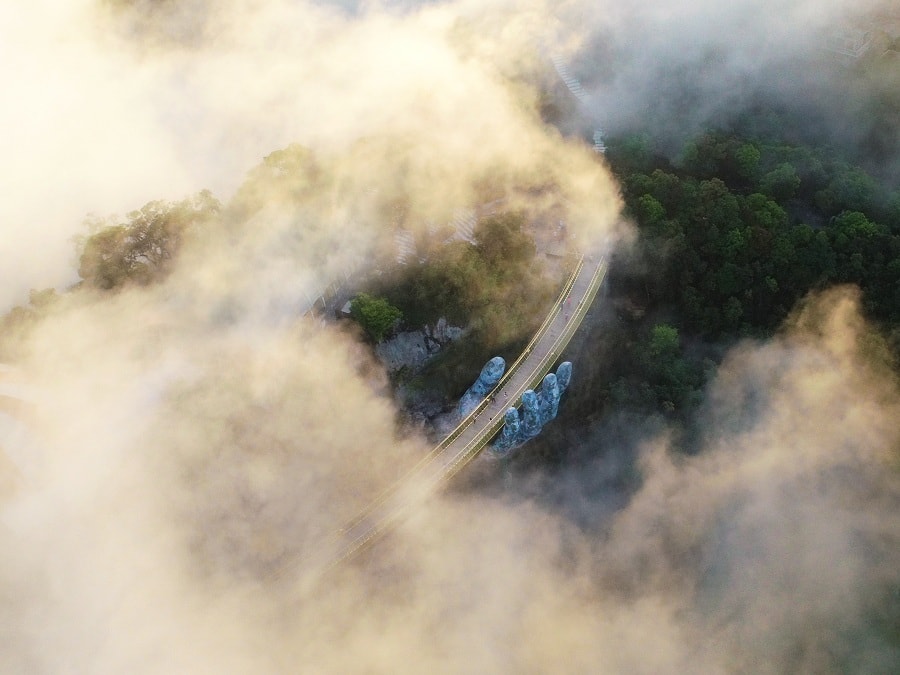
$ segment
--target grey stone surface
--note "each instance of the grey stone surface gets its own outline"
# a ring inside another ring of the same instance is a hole
[[[465,329],[460,327],[452,326],[448,326],[446,330],[446,334],[448,341],[452,341],[460,339],[465,333]]]
[[[545,424],[556,417],[558,410],[560,395],[556,374],[548,373],[543,380],[538,397],[540,419],[541,425]]]
[[[570,383],[572,375],[572,363],[567,361],[562,363],[561,363],[556,372],[558,385],[561,396],[566,390]]]
[[[458,412],[463,417],[467,415],[484,399],[487,394],[499,381],[505,371],[506,364],[504,359],[498,356],[491,359],[483,368],[477,380],[465,393],[458,404]]]
[[[571,383],[572,367],[571,362],[563,362],[558,368],[556,374],[550,373],[545,377],[538,392],[527,390],[522,394],[521,411],[510,407],[504,417],[504,424],[499,435],[491,446],[491,450],[497,455],[503,456],[509,453],[512,449],[537,436],[544,425],[557,416],[561,396]]]
[[[465,331],[461,328],[448,325],[446,319],[440,318],[434,327],[426,326],[421,330],[402,332],[376,346],[375,351],[377,356],[385,366],[389,372],[394,372],[404,367],[419,369],[445,345],[463,336]]]
[[[389,371],[395,371],[405,366],[415,368],[422,367],[430,355],[425,334],[421,331],[400,332],[390,339],[378,344],[375,349],[377,356],[385,365]]]
[[[524,392],[521,399],[522,405],[521,413],[522,417],[521,433],[525,440],[531,439],[539,434],[542,427],[538,396],[534,391],[529,389]]]
[[[511,448],[519,443],[520,425],[519,414],[516,408],[511,407],[506,412],[504,416],[504,425],[498,438],[493,447],[506,449]]]

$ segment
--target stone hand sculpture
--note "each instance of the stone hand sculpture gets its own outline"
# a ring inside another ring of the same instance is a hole
[[[465,393],[459,401],[458,410],[460,416],[464,417],[474,410],[499,381],[505,371],[506,364],[504,359],[498,356],[491,359],[483,368],[477,380]]]
[[[561,363],[556,372],[558,386],[560,395],[564,393],[570,384],[572,375],[572,363],[567,361],[562,363]]]
[[[558,410],[560,395],[557,376],[552,373],[548,373],[545,377],[541,385],[538,403],[541,427],[545,424],[556,417]]]
[[[493,446],[495,449],[501,447],[506,448],[510,448],[518,444],[518,440],[521,432],[519,414],[516,408],[509,408],[504,415],[504,424],[498,437]]]
[[[540,407],[540,399],[536,392],[529,389],[524,392],[521,398],[521,413],[522,417],[521,432],[522,437],[526,440],[536,437],[540,432],[543,425],[541,420]]]
[[[526,390],[522,396],[522,412],[512,407],[507,410],[504,416],[504,424],[498,437],[490,447],[496,455],[505,455],[512,449],[537,436],[545,424],[556,417],[561,396],[571,383],[572,367],[571,362],[564,362],[558,368],[556,374],[550,373],[544,379],[538,391]]]

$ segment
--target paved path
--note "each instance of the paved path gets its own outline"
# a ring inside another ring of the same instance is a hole
[[[580,259],[558,298],[532,340],[486,399],[440,444],[393,486],[311,556],[304,556],[304,561],[314,556],[321,567],[330,567],[352,556],[410,508],[420,503],[442,483],[475,457],[496,434],[502,425],[504,412],[511,406],[516,406],[522,393],[537,386],[557,361],[589,309],[606,274],[607,264],[603,257]],[[273,576],[282,577],[293,565],[281,570]]]

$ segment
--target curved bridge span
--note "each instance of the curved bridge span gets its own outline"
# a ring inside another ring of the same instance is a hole
[[[559,358],[586,315],[606,275],[607,263],[603,256],[589,257],[582,256],[541,326],[519,357],[509,368],[493,390],[449,435],[392,487],[385,492],[314,554],[321,567],[329,568],[351,557],[396,521],[402,514],[434,492],[441,483],[456,473],[481,452],[502,426],[505,411],[517,402],[524,391],[537,386]],[[297,562],[275,572],[272,577],[281,577],[301,562]],[[302,560],[307,562],[312,556],[304,556]]]

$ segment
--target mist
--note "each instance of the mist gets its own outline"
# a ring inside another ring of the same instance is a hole
[[[885,16],[897,13],[891,2],[868,0],[860,3],[795,1],[787,3],[736,2],[728,4],[663,0],[638,7],[620,3],[592,8],[582,20],[588,28],[572,52],[573,71],[582,79],[589,94],[593,118],[611,134],[632,131],[650,132],[660,151],[676,157],[686,139],[713,128],[728,128],[750,110],[759,118],[771,113],[788,113],[777,119],[784,129],[766,128],[767,133],[780,132],[789,142],[813,141],[833,147],[885,179],[888,188],[897,181],[900,153],[896,140],[873,127],[871,111],[877,99],[893,100],[889,93],[897,87],[896,69],[882,68],[876,77],[854,68],[853,59],[844,59],[831,49],[839,36],[865,30],[875,42],[870,55],[882,52],[885,41],[878,33],[887,29]]]
[[[0,669],[9,673],[542,672],[893,672],[900,661],[895,638],[900,573],[897,380],[876,330],[864,323],[856,290],[844,288],[808,298],[772,341],[746,341],[732,349],[706,393],[700,449],[690,458],[678,452],[668,429],[640,436],[633,453],[640,481],[611,508],[598,509],[597,476],[617,471],[601,431],[585,442],[595,464],[542,483],[543,496],[515,483],[502,490],[448,490],[436,495],[358,557],[323,574],[317,560],[329,537],[431,449],[425,437],[402,427],[386,373],[354,328],[306,315],[309,297],[340,275],[381,261],[398,225],[423,235],[490,194],[537,222],[562,210],[579,244],[628,238],[617,187],[600,156],[540,120],[540,88],[554,75],[545,55],[550,48],[576,60],[604,30],[629,44],[630,9],[579,2],[126,2],[71,0],[0,9],[0,41],[10,104],[0,114],[7,157],[1,178],[8,191],[0,207],[3,307],[22,301],[28,289],[75,282],[75,236],[85,234],[84,217],[124,214],[154,199],[175,200],[208,188],[224,203],[221,219],[187,244],[170,275],[158,284],[106,293],[83,287],[61,295],[26,334],[2,337],[16,381],[27,383],[28,408],[15,435],[0,437]],[[760,9],[753,30],[797,37],[848,8],[837,2],[816,13],[799,1],[791,12]],[[635,93],[595,93],[603,117],[625,121],[647,104],[654,76],[626,66],[615,78],[634,77]],[[292,146],[310,169],[304,189],[280,181],[278,166],[262,159]],[[654,17],[680,16],[685,40],[708,32],[707,15],[658,3]],[[721,22],[745,25],[741,7],[717,11]],[[739,48],[729,59],[756,67]],[[654,34],[654,59],[668,41]]]

